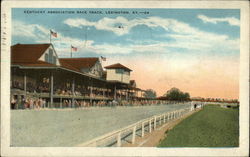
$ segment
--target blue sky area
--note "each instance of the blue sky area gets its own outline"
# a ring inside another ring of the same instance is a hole
[[[18,43],[49,43],[49,30],[51,29],[59,34],[57,39],[52,37],[52,41],[60,57],[69,57],[70,44],[78,48],[78,53],[73,54],[78,57],[97,56],[112,56],[116,55],[121,56],[146,55],[172,53],[181,53],[198,54],[202,53],[208,55],[230,55],[239,56],[240,20],[240,10],[232,9],[136,9],[113,9],[107,8],[99,9],[86,9],[82,8],[76,9],[62,9],[49,9],[40,8],[30,9],[16,8],[12,10],[12,45]],[[106,11],[120,11],[127,12],[130,14],[107,14]],[[76,13],[48,13],[48,11],[73,11]],[[25,13],[25,11],[44,11],[44,13]],[[103,14],[98,14],[90,13],[90,11],[101,11]],[[88,13],[77,13],[77,11],[85,11]],[[134,10],[138,13],[133,13]]]

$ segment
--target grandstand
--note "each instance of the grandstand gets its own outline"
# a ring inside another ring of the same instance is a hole
[[[99,58],[59,58],[52,44],[17,44],[12,46],[11,47],[11,108],[14,109],[37,108],[54,108],[77,107],[97,106],[114,105],[114,103],[121,105],[131,104],[132,101],[138,101],[141,103],[147,99],[143,97],[144,90],[137,88],[134,80],[130,80],[130,73],[132,70],[119,63],[108,66],[103,69]]]

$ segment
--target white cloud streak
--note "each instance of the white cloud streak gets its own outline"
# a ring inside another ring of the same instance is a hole
[[[112,32],[117,35],[121,36],[129,33],[132,28],[139,25],[145,25],[151,28],[160,27],[164,29],[165,31],[162,36],[165,37],[170,37],[173,41],[165,42],[159,41],[155,44],[139,44],[131,46],[115,45],[110,45],[106,44],[100,45],[96,45],[96,48],[100,48],[100,52],[107,53],[126,53],[147,51],[156,52],[167,52],[169,48],[183,48],[192,51],[192,50],[201,52],[208,51],[216,51],[216,49],[214,48],[223,47],[226,49],[223,51],[230,50],[239,50],[239,39],[229,39],[228,35],[223,35],[206,32],[202,31],[187,24],[183,22],[178,21],[174,19],[171,19],[156,17],[140,18],[129,20],[123,17],[109,18],[105,17],[95,22],[89,21],[85,19],[75,18],[77,19],[69,18],[63,22],[71,27],[83,28],[85,26],[92,26],[99,30],[103,30]],[[230,18],[218,19],[220,18],[210,19],[201,15],[198,16],[209,21],[217,22],[222,21],[227,21],[233,25],[238,25],[239,21],[234,18]],[[124,28],[119,28],[118,26],[122,26]]]
[[[139,25],[145,25],[152,28],[159,27],[163,28],[166,31],[159,37],[163,38],[167,37],[173,39],[167,42],[161,41],[152,41],[152,39],[147,39],[143,41],[136,42],[136,38],[133,44],[117,44],[105,43],[97,44],[92,40],[85,41],[77,38],[67,37],[59,33],[58,38],[53,38],[53,43],[57,49],[59,55],[65,57],[69,51],[71,44],[77,47],[80,53],[83,54],[86,52],[93,52],[97,54],[119,54],[142,53],[166,53],[173,52],[173,48],[178,48],[185,49],[187,53],[190,52],[196,52],[200,53],[213,52],[214,54],[219,53],[225,53],[235,51],[239,51],[239,39],[229,39],[228,35],[223,35],[206,32],[202,31],[187,24],[173,19],[168,19],[157,17],[152,17],[129,20],[123,17],[117,17],[113,19],[105,17],[95,22],[89,21],[85,19],[66,19],[64,23],[72,27],[81,28],[85,26],[93,26],[98,30],[102,30],[114,32],[116,35],[120,36],[129,33],[132,28]],[[39,25],[35,24],[29,25],[19,21],[14,21],[13,29],[13,35],[20,36],[31,37],[37,42],[48,42],[49,36],[49,29]],[[118,28],[119,25],[124,27],[122,28]],[[38,31],[41,33],[34,33]],[[56,29],[53,31],[57,31]]]
[[[177,29],[176,31],[181,31],[184,26],[176,20],[172,19],[165,19],[158,17],[139,18],[131,20],[129,20],[123,17],[119,16],[115,18],[109,18],[105,17],[96,22],[92,22],[82,18],[70,18],[65,20],[64,23],[72,27],[82,28],[84,26],[92,26],[96,28],[98,30],[102,30],[114,32],[115,34],[120,36],[126,34],[128,34],[131,29],[136,26],[141,25],[145,25],[152,28],[157,27],[161,27],[165,29],[166,31],[170,28],[175,28],[172,26],[176,26],[177,24],[181,24]],[[121,26],[120,28],[118,27]]]
[[[227,22],[229,25],[234,26],[240,26],[240,20],[234,17],[218,18],[214,18],[208,17],[204,15],[198,15],[197,17],[200,19],[205,23],[211,23],[216,24],[220,22]]]

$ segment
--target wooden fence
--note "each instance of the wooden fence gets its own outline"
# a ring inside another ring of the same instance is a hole
[[[118,130],[113,131],[104,135],[84,143],[78,146],[91,147],[96,147],[115,146],[120,147],[124,141],[125,141],[130,142],[134,145],[136,138],[136,136],[144,137],[146,130],[149,134],[150,133],[158,127],[170,121],[181,117],[187,113],[191,111],[189,106],[188,108],[182,109],[176,111],[168,112],[158,115],[153,116],[142,120],[123,128]],[[128,137],[130,140],[128,141]]]

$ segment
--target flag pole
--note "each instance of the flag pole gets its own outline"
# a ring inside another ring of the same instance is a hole
[[[50,31],[50,45],[51,43],[51,29]]]
[[[70,48],[71,50],[71,59],[72,57],[72,44]]]

